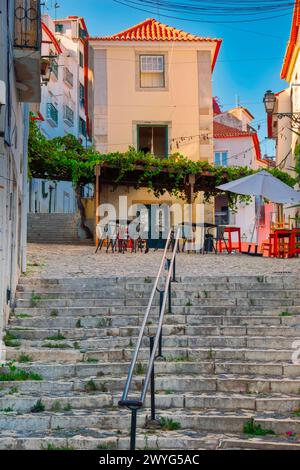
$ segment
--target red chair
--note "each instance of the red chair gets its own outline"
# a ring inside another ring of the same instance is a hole
[[[292,231],[291,243],[292,247],[291,246],[292,255],[295,256],[297,255],[298,256],[300,252],[300,228],[294,228]]]
[[[222,242],[222,240],[219,240],[219,252],[222,252],[224,248],[226,249],[228,253],[232,253],[233,250],[238,250],[236,251],[242,252],[241,237],[241,231],[240,227],[225,227],[224,232],[224,234],[228,233],[228,237],[226,247]],[[233,242],[232,239],[232,235],[233,233],[237,233],[238,237],[238,242]]]
[[[268,240],[263,242],[261,246],[261,251],[264,256],[264,254],[267,249],[268,253],[269,258],[270,257],[274,256],[274,234],[270,234]]]

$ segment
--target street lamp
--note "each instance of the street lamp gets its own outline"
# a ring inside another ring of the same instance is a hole
[[[275,116],[279,119],[286,117],[290,118],[292,122],[292,127],[294,126],[298,128],[299,130],[300,124],[300,114],[299,112],[295,113],[288,112],[274,113],[275,105],[277,100],[275,94],[270,90],[268,90],[265,94],[263,100],[265,107],[266,113],[271,116]]]
[[[274,112],[276,102],[276,98],[274,93],[270,90],[269,90],[265,93],[263,101],[265,106],[266,113],[269,114],[273,114]]]

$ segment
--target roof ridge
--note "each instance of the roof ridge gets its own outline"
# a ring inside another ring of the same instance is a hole
[[[229,134],[228,137],[235,136],[238,134],[239,136],[243,136],[248,137],[253,135],[257,133],[256,132],[246,131],[230,126],[226,124],[221,123],[218,121],[214,120],[213,122],[213,126],[215,127],[219,126],[229,133],[232,132],[232,135]]]
[[[154,18],[148,18],[130,27],[124,29],[116,33],[111,35],[103,36],[103,38],[111,38],[119,36],[123,36],[128,34],[132,31],[143,25],[143,26],[147,26],[145,25],[148,24],[158,21]]]
[[[90,40],[164,40],[167,38],[170,40],[176,40],[191,41],[196,40],[201,41],[201,40],[205,41],[221,42],[222,39],[202,37],[185,31],[161,22],[153,18],[147,18],[147,19],[121,31],[111,35],[96,37],[91,37]]]

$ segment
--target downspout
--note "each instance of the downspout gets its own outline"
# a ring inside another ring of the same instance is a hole
[[[28,181],[28,148],[29,126],[29,104],[24,104],[23,112],[24,124],[23,153],[23,163],[22,186],[22,203],[21,226],[21,272],[24,273],[26,272],[27,250],[27,223],[28,201],[28,193],[27,189]]]

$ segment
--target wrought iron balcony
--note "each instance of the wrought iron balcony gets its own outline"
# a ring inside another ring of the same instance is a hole
[[[73,75],[67,67],[64,67],[64,76],[63,78],[65,82],[66,83],[70,86],[73,87]]]
[[[64,111],[63,118],[66,123],[70,126],[73,126],[74,122],[74,112],[68,105],[64,105]]]
[[[54,127],[56,127],[58,124],[58,111],[56,107],[51,103],[47,103],[46,114],[47,121]]]
[[[36,50],[40,50],[41,46],[41,17],[40,0],[15,0],[14,21],[14,48],[23,48]]]
[[[51,71],[56,78],[57,80],[58,76],[58,72],[59,68],[57,61],[55,59],[51,59],[51,63],[50,68],[51,66]]]

